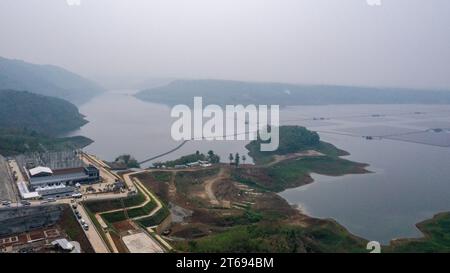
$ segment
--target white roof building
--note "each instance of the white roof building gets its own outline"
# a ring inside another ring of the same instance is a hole
[[[30,192],[26,184],[26,182],[22,181],[18,181],[17,184],[20,194],[22,199],[31,199],[38,198],[40,197],[39,193],[34,191],[32,192]]]
[[[31,176],[35,176],[41,174],[45,174],[49,175],[53,174],[52,170],[50,168],[46,167],[39,166],[34,168],[33,168],[29,170],[29,172]]]
[[[66,239],[59,239],[52,242],[52,245],[56,246],[57,245],[63,249],[63,250],[67,250],[70,251],[74,249],[74,247],[72,243],[71,243]]]

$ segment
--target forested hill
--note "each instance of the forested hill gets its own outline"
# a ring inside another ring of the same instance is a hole
[[[82,148],[92,143],[92,140],[82,136],[63,138],[56,137],[58,134],[70,131],[78,128],[87,122],[79,112],[76,106],[62,99],[49,97],[24,91],[4,90],[0,90],[0,154],[6,156],[24,153],[40,151],[39,152]]]
[[[79,128],[87,122],[79,112],[76,106],[64,100],[31,93],[26,91],[0,90],[0,129],[10,129],[34,131],[40,134],[52,136]]]
[[[204,104],[216,104],[220,105],[231,104],[263,104],[270,105],[277,104],[282,106],[299,105],[344,104],[450,104],[450,91],[438,90],[423,90],[392,88],[379,88],[325,85],[301,85],[278,83],[262,83],[216,80],[176,80],[167,85],[141,91],[135,96],[143,100],[169,105],[184,104],[192,104],[194,95],[203,97]]]
[[[25,90],[35,93],[64,99],[76,104],[80,104],[88,100],[94,96],[104,91],[104,89],[95,83],[63,68],[51,65],[40,65],[28,63],[20,60],[13,60],[0,57],[0,89]]]

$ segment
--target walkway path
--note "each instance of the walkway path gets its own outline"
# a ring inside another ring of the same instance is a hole
[[[164,153],[158,155],[148,159],[142,160],[144,161],[139,162],[139,164],[143,164],[154,160],[158,158],[162,157],[171,153],[174,152],[179,149],[186,144],[189,140],[184,140],[182,143],[173,149]]]

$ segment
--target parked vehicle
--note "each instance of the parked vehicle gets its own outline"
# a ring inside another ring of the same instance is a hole
[[[31,204],[29,201],[23,200],[20,202],[23,206],[30,206]]]
[[[85,231],[88,231],[89,229],[89,225],[85,223],[85,224],[82,225],[82,226]]]
[[[74,193],[73,195],[72,193],[72,198],[74,198],[78,199],[82,198],[82,194],[80,193]]]

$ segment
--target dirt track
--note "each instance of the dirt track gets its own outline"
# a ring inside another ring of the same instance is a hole
[[[314,150],[307,150],[307,151],[290,154],[284,155],[275,155],[273,161],[262,166],[267,167],[269,167],[279,163],[286,160],[297,159],[297,158],[308,157],[323,156],[325,155],[321,153]]]
[[[219,173],[214,177],[205,181],[204,185],[205,189],[205,192],[210,200],[211,204],[215,205],[219,205],[221,203],[217,199],[214,193],[213,189],[214,183],[222,179],[226,178],[226,176],[227,172],[225,168],[221,167]]]

